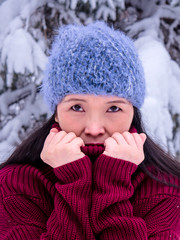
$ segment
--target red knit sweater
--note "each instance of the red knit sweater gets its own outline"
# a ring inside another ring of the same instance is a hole
[[[164,185],[150,178],[143,172],[138,170],[138,166],[133,163],[101,154],[104,150],[102,146],[85,146],[82,151],[87,155],[78,160],[56,168],[52,168],[48,166],[38,169],[29,165],[21,165],[15,164],[7,166],[0,171],[0,240],[25,239],[31,240],[41,239],[45,240],[56,239],[84,240],[93,239],[143,240],[147,239],[156,240],[176,240],[180,239],[180,192],[178,189]]]

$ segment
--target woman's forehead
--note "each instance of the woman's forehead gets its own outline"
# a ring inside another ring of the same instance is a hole
[[[109,96],[89,94],[69,94],[64,97],[63,102],[72,101],[76,101],[80,100],[85,101],[98,101],[107,102],[111,102],[115,101],[123,103],[128,103],[128,100],[127,99],[116,96]]]

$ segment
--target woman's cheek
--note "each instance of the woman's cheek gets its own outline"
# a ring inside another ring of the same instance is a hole
[[[111,130],[112,128],[111,133],[113,134],[115,132],[124,133],[122,132],[129,131],[131,125],[131,121],[130,121],[127,119],[124,120],[124,121],[121,119],[122,120],[115,123],[112,123],[111,126]]]
[[[83,127],[82,126],[81,122],[73,119],[66,118],[65,117],[66,121],[60,121],[60,124],[59,124],[62,130],[63,130],[68,133],[71,132],[73,132],[78,136],[81,129],[79,129]]]

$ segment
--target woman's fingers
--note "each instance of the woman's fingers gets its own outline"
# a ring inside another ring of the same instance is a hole
[[[70,132],[68,133],[62,138],[61,142],[62,144],[71,142],[75,137],[76,139],[76,134],[74,132]]]
[[[50,132],[46,138],[45,143],[44,141],[44,146],[48,146],[54,137],[58,132],[59,131],[55,128],[52,128],[50,131]]]
[[[104,145],[105,147],[110,146],[114,144],[117,144],[117,142],[113,137],[109,137],[105,140]]]
[[[136,142],[133,136],[134,135],[128,132],[123,132],[122,135],[127,143],[129,145],[133,147],[136,147]]]
[[[119,145],[126,144],[127,144],[133,147],[136,147],[141,150],[146,139],[147,138],[145,134],[144,133],[138,134],[139,133],[134,133],[124,132],[121,134],[117,132],[112,135],[112,139],[113,137]]]
[[[57,128],[51,128],[50,133],[52,132],[57,133],[59,132]]]
[[[71,142],[71,143],[76,145],[80,147],[85,146],[83,139],[79,137],[75,137]]]
[[[143,144],[144,144],[147,138],[146,134],[142,133],[141,132],[140,136],[143,142]]]
[[[146,139],[146,135],[143,133],[139,134],[137,133],[133,133],[132,136],[134,139],[136,145],[139,150],[142,150],[144,143]]]
[[[126,140],[124,139],[123,135],[117,132],[115,132],[112,136],[112,137],[116,142],[117,144],[121,145],[122,144],[126,144]]]
[[[64,132],[66,131],[61,131],[59,132],[56,128],[52,128],[50,131],[50,132],[45,141],[44,146],[48,146],[49,144],[53,144],[55,145],[59,143],[60,142],[62,143],[60,144],[70,143],[73,139],[77,138],[75,133],[72,132],[68,133]]]
[[[136,133],[125,132],[121,134],[122,133],[115,132],[113,135],[105,140],[105,149],[104,154],[111,157],[122,159],[128,161],[129,161],[138,165],[144,160],[144,154],[143,145],[146,139],[146,135],[143,133],[140,134]]]
[[[52,136],[50,143],[55,145],[59,143],[67,134],[65,131],[59,131],[58,133],[52,132],[50,132],[50,136],[51,134]]]

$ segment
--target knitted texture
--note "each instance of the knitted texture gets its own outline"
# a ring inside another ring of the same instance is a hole
[[[52,46],[51,53],[46,67],[41,91],[47,104],[48,104],[51,111],[54,112],[58,103],[68,94],[84,94],[107,95],[122,97],[130,101],[135,106],[138,108],[142,107],[145,95],[145,82],[143,68],[132,40],[123,33],[110,27],[105,22],[97,21],[86,26],[78,25],[61,26]]]
[[[100,152],[98,146],[91,147],[85,150],[87,155],[82,158],[75,161],[53,169],[49,166],[39,169],[27,164],[21,164],[9,165],[0,171],[0,240],[23,240],[27,239],[40,240],[61,240],[93,240],[97,239],[102,240],[171,240],[180,240],[180,191],[175,188],[166,186],[148,177],[144,172],[140,171],[134,175],[138,167],[133,163],[101,154],[96,160],[94,164],[90,161],[93,154],[97,156]]]

